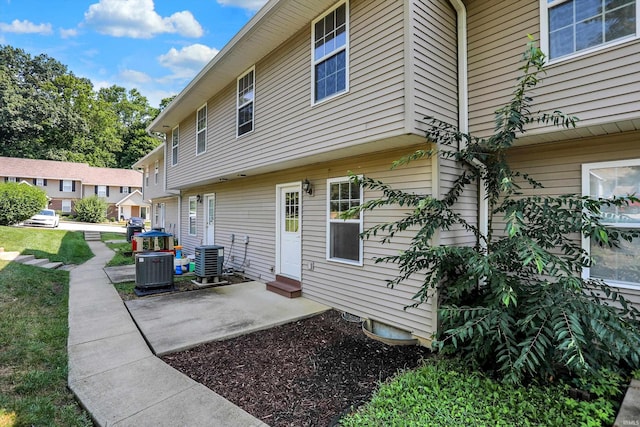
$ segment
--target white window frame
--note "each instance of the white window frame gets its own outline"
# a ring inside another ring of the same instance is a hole
[[[196,156],[200,155],[205,153],[207,148],[207,104],[205,104],[197,109],[196,116]],[[200,135],[202,135],[203,141],[203,147],[201,151],[199,141]],[[203,124],[201,126],[200,113],[202,111],[204,111],[202,119]]]
[[[179,136],[179,126],[176,126],[176,127],[172,129],[172,166],[176,166],[178,163],[178,158]]]
[[[44,185],[44,179],[42,178],[36,178],[36,186],[41,187],[45,186]]]
[[[157,160],[155,161],[154,170],[154,184],[157,185],[159,181],[159,160]]]
[[[72,204],[71,200],[67,199],[63,199],[62,201],[61,199],[61,212],[66,213],[71,213],[72,211]]]
[[[237,103],[236,108],[236,136],[237,138],[253,133],[255,126],[255,66],[254,66],[237,78],[236,91],[236,99]],[[252,110],[250,123],[252,128],[244,133],[240,133],[240,127],[246,123],[240,123],[240,110],[248,105],[252,105]],[[249,92],[246,89],[241,92],[240,84],[245,80],[243,79],[251,73],[251,81],[250,86],[252,95],[249,101],[244,99],[244,94]]]
[[[640,0],[636,0],[636,28],[635,35],[631,35],[585,49],[555,58],[550,58],[549,29],[549,10],[561,4],[572,0],[539,0],[540,26],[540,48],[548,59],[548,64],[569,60],[578,57],[600,50],[628,42],[640,38]]]
[[[327,179],[326,216],[326,259],[329,261],[359,266],[363,266],[363,239],[359,237],[359,253],[358,260],[353,260],[342,258],[331,257],[331,224],[336,223],[355,223],[359,224],[359,234],[363,233],[364,221],[364,212],[360,212],[360,218],[356,219],[347,219],[331,218],[331,185],[337,183],[347,183],[350,181],[349,177],[338,177]],[[364,190],[362,186],[360,188],[360,193],[359,204],[362,205],[364,198]]]
[[[73,192],[73,185],[72,180],[63,180],[62,192]]]
[[[319,104],[349,92],[349,49],[350,31],[349,4],[349,0],[343,0],[335,5],[313,21],[311,25],[311,105]],[[315,57],[316,23],[323,19],[343,5],[345,6],[345,45],[335,49],[328,54],[316,59]],[[345,87],[342,91],[331,94],[320,99],[316,99],[316,65],[317,65],[336,55],[343,51],[345,52]]]
[[[7,182],[14,183],[18,182],[17,181],[16,177],[7,177]]]
[[[149,166],[146,166],[145,169],[145,186],[149,187]]]
[[[96,185],[97,189],[96,193],[98,197],[102,197],[106,198],[107,196],[107,186],[103,185]]]
[[[640,159],[630,159],[632,160],[608,161],[584,164],[582,166],[582,192],[583,196],[591,196],[590,191],[590,173],[592,169],[613,168],[635,166],[640,167]],[[640,282],[637,284],[608,280],[604,280],[608,285],[620,288],[640,290]],[[640,228],[640,223],[611,223],[609,224],[605,222],[604,225],[613,228],[622,228],[626,229],[635,228]],[[582,248],[591,256],[590,248],[591,250],[590,238],[582,236]],[[582,276],[585,280],[590,278],[590,267],[585,267],[582,272]]]
[[[189,227],[188,233],[191,237],[197,235],[197,200],[196,196],[190,196],[188,200],[189,204],[188,205],[188,229]]]
[[[122,189],[122,194],[128,194],[130,193],[129,188],[128,186],[123,186]]]

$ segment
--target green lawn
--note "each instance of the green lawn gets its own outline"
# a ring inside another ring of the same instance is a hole
[[[80,408],[67,386],[68,287],[70,274],[66,271],[50,270],[0,260],[0,426],[92,426],[87,414]],[[82,238],[82,233],[49,230],[0,227],[0,245],[7,250],[35,254],[68,263],[79,264],[90,258],[92,254]]]
[[[131,265],[135,264],[135,257],[131,254],[132,248],[132,244],[126,241],[126,234],[109,232],[103,232],[101,235],[101,239],[110,249],[114,250],[115,254],[113,258],[105,266],[112,266]],[[121,243],[107,243],[113,241],[121,241]]]
[[[94,256],[84,240],[83,232],[32,228],[8,227],[0,226],[0,247],[4,247],[5,251],[17,251],[23,254],[33,254],[37,258],[47,258],[52,261],[58,261],[67,264],[80,264]]]

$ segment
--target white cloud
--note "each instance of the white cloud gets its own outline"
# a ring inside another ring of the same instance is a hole
[[[177,12],[168,17],[162,17],[155,11],[153,0],[99,0],[99,2],[91,5],[84,16],[86,25],[93,27],[100,33],[117,37],[150,38],[163,33],[176,33],[188,37],[201,37],[204,30],[189,11]]]
[[[29,21],[25,20],[21,21],[16,19],[9,24],[4,23],[0,23],[0,31],[12,33],[17,33],[24,34],[29,33],[36,34],[47,35],[52,33],[52,28],[51,24],[35,24]]]
[[[62,28],[59,30],[61,38],[65,39],[68,38],[77,36],[78,32],[76,29],[62,29]]]
[[[218,50],[201,44],[194,44],[186,47],[179,50],[172,48],[165,54],[159,56],[158,60],[161,65],[170,69],[173,73],[172,79],[189,79],[196,75],[218,52]]]
[[[134,70],[128,69],[120,72],[119,75],[120,78],[128,82],[136,84],[142,84],[147,83],[151,81],[151,77],[145,73]]]
[[[268,0],[217,0],[217,3],[223,6],[230,6],[237,7],[245,9],[252,11],[256,11],[262,7]]]

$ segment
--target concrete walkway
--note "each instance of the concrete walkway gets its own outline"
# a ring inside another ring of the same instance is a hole
[[[268,426],[207,388],[169,366],[153,355],[133,321],[117,292],[103,271],[103,267],[114,253],[101,242],[89,241],[89,245],[96,257],[70,271],[69,320],[69,336],[68,340],[69,368],[68,384],[70,388],[98,425],[106,426]]]

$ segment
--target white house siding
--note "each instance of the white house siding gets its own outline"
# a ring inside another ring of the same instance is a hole
[[[469,84],[470,130],[479,135],[487,135],[494,127],[494,111],[508,102],[517,78],[520,74],[519,68],[529,33],[539,40],[540,21],[538,0],[522,0],[510,2],[491,0],[472,0],[467,2],[468,18]],[[565,113],[574,115],[581,119],[581,126],[602,125],[623,120],[640,118],[640,75],[637,71],[640,64],[640,40],[635,40],[548,65],[546,74],[534,93],[534,110],[549,111],[560,109]],[[557,130],[551,127],[543,128],[534,126],[529,133],[533,135]]]
[[[512,168],[529,174],[544,185],[543,189],[535,191],[535,194],[554,196],[565,194],[582,194],[581,181],[581,168],[583,163],[589,163],[640,158],[640,132],[629,132],[600,137],[585,138],[578,140],[541,144],[513,149],[509,155]],[[627,297],[637,305],[640,304],[640,291],[636,290],[621,289],[621,293]],[[525,194],[533,194],[533,191],[523,188]]]
[[[453,125],[458,125],[457,48],[457,34],[456,13],[448,0],[437,0],[433,1],[412,1],[411,28],[412,28],[410,50],[414,89],[413,94],[415,122],[409,124],[415,132],[422,134],[425,129],[425,116],[435,117]]]
[[[301,181],[308,177],[314,188],[313,196],[302,193],[302,272],[303,296],[355,314],[376,319],[409,330],[422,337],[429,339],[434,329],[430,302],[417,309],[402,310],[405,306],[412,303],[411,298],[419,288],[419,277],[395,289],[388,289],[383,280],[393,278],[397,270],[393,264],[375,264],[372,258],[397,253],[409,244],[410,236],[406,234],[395,237],[392,244],[382,246],[377,238],[364,242],[364,267],[326,261],[326,179],[347,176],[349,171],[370,176],[406,190],[431,195],[431,161],[419,161],[394,171],[390,171],[392,161],[412,151],[408,149],[374,154],[307,166],[190,189],[183,193],[181,243],[189,255],[202,241],[203,204],[198,204],[198,236],[188,236],[188,197],[198,194],[216,193],[215,243],[225,247],[226,266],[243,269],[248,277],[267,282],[275,278],[276,225],[276,185]],[[404,210],[396,207],[380,209],[365,213],[365,228],[403,215]],[[244,237],[249,236],[245,266],[241,266],[244,259]],[[365,201],[380,194],[365,191]],[[233,233],[237,237],[232,249],[230,237]]]
[[[255,101],[255,131],[236,139],[235,120],[235,79],[222,91],[208,100],[207,152],[195,158],[195,116],[191,115],[180,122],[180,144],[179,165],[169,170],[169,188],[184,188],[193,183],[204,183],[225,174],[276,164],[284,160],[308,157],[340,148],[346,148],[387,137],[406,133],[404,118],[405,111],[403,62],[404,54],[404,2],[400,0],[351,0],[350,4],[349,71],[349,93],[311,106],[311,21],[286,43],[255,65],[256,86]],[[246,70],[237,70],[239,75]]]

